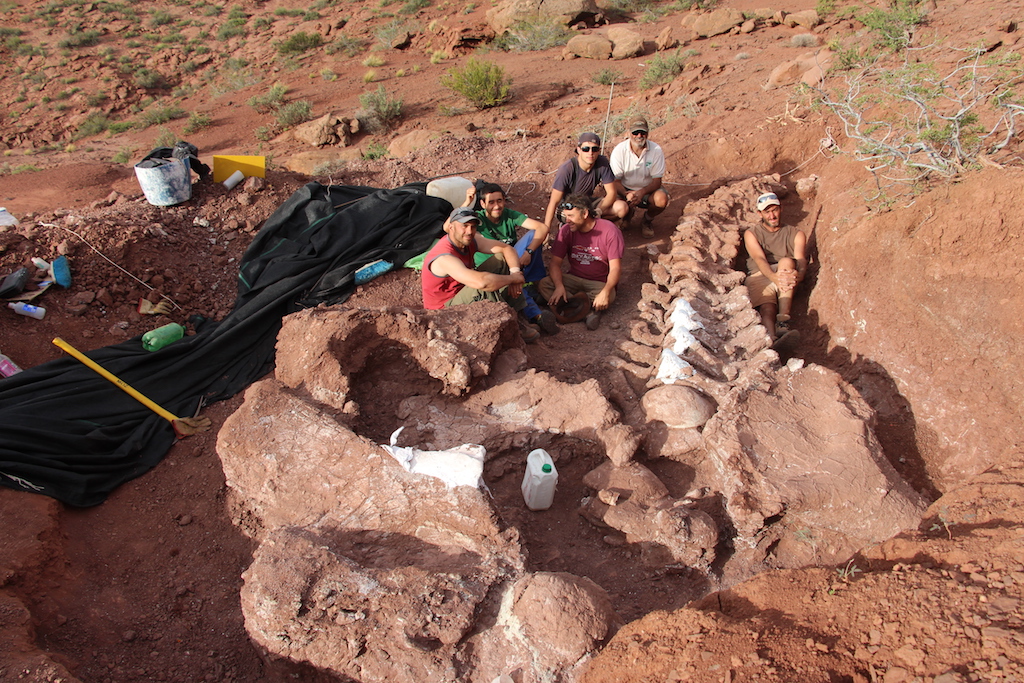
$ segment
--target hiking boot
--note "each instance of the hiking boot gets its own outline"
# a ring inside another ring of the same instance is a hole
[[[526,343],[534,343],[539,340],[541,333],[537,327],[520,318],[519,323],[520,332],[523,339]]]
[[[539,327],[541,331],[549,335],[556,335],[560,330],[554,313],[549,310],[543,310],[540,314],[531,319],[530,322],[533,326]]]
[[[642,225],[641,230],[642,236],[647,237],[653,237],[654,235],[653,223],[651,218],[646,215],[642,221]]]
[[[585,324],[588,330],[594,331],[599,327],[601,319],[601,313],[596,311],[589,313],[585,319]]]
[[[772,348],[779,353],[790,353],[796,349],[800,341],[800,335],[798,331],[794,330],[790,330],[780,334],[772,344]]]

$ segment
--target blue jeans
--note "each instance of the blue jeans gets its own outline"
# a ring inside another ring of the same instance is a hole
[[[531,257],[531,263],[522,270],[526,283],[536,283],[547,275],[540,248]],[[541,314],[541,310],[525,287],[522,294],[526,301],[526,306],[521,310],[529,321]],[[535,231],[530,230],[514,245],[517,253],[521,258],[533,239]]]

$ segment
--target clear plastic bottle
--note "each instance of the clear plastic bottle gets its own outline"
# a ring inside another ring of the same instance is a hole
[[[45,308],[36,306],[22,302],[11,302],[7,304],[9,308],[19,314],[40,320],[44,318],[46,312]]]
[[[22,371],[22,369],[18,366],[8,357],[6,355],[0,354],[0,376],[9,377]]]
[[[528,508],[535,511],[546,510],[552,506],[558,475],[551,457],[544,449],[536,449],[528,454],[526,472],[521,486],[524,499]]]

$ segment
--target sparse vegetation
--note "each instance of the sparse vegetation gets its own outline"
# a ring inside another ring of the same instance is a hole
[[[287,86],[280,83],[275,83],[266,94],[253,96],[246,103],[259,113],[269,113],[276,110],[282,106],[284,102],[284,97],[287,92]]]
[[[362,110],[359,115],[360,120],[368,130],[373,131],[382,128],[388,129],[401,117],[403,106],[403,99],[390,96],[383,86],[378,86],[376,90],[360,95],[359,99]]]
[[[362,60],[362,65],[368,67],[377,67],[384,66],[386,62],[384,58],[379,55],[370,55]]]
[[[341,36],[325,48],[326,54],[342,54],[349,57],[354,57],[365,49],[365,42],[361,39],[357,37],[345,36]]]
[[[386,49],[390,49],[409,33],[409,28],[405,21],[400,19],[396,19],[380,28],[375,32],[375,36],[380,46]]]
[[[147,89],[156,89],[166,87],[167,83],[163,75],[157,71],[146,68],[140,68],[133,73],[133,82],[137,87]]]
[[[924,13],[918,8],[919,0],[894,0],[888,9],[875,8],[861,17],[861,21],[876,34],[875,41],[878,46],[899,52],[911,44],[915,28],[924,21]]]
[[[173,147],[178,140],[178,136],[169,128],[161,126],[157,136],[153,144],[153,148],[166,147]]]
[[[147,128],[156,125],[164,124],[169,121],[184,118],[188,115],[179,105],[171,105],[157,107],[143,112],[138,121],[140,128]]]
[[[817,38],[814,34],[806,33],[801,34],[797,34],[792,37],[790,41],[792,46],[798,48],[807,48],[816,46],[819,43]]]
[[[303,100],[286,103],[277,110],[276,117],[278,123],[283,129],[287,129],[304,122],[309,121],[312,117],[312,105],[309,101]]]
[[[671,82],[683,69],[685,65],[685,58],[678,49],[672,53],[659,53],[649,60],[639,83],[639,89],[645,90]]]
[[[76,48],[92,46],[98,43],[101,35],[100,31],[92,30],[87,31],[75,30],[69,32],[66,38],[63,39],[58,42],[58,48]]]
[[[623,73],[615,69],[606,68],[594,74],[591,80],[600,85],[610,86],[617,83],[621,83],[623,78]]]
[[[441,85],[465,97],[478,109],[490,108],[504,103],[510,98],[511,80],[506,76],[503,68],[496,64],[471,57],[463,68],[452,68],[440,79]]]
[[[430,6],[430,0],[407,0],[403,6],[398,10],[399,14],[403,14],[410,15],[415,13]]]
[[[370,69],[363,73],[362,81],[367,84],[374,82],[377,79],[378,73],[375,69]]]
[[[430,61],[433,64],[438,64],[448,59],[447,53],[443,50],[436,50],[431,54]]]
[[[832,92],[817,88],[821,103],[828,107],[843,121],[846,137],[855,142],[857,160],[868,162],[868,169],[875,177],[877,193],[871,200],[898,194],[913,194],[920,182],[931,176],[952,177],[976,163],[980,155],[998,152],[1013,140],[1024,117],[1024,101],[1011,89],[1019,78],[1019,66],[1016,62],[982,61],[986,50],[980,48],[966,53],[951,71],[942,75],[929,63],[909,63],[895,70],[871,66],[846,79],[845,87]]]
[[[520,52],[544,50],[563,45],[567,43],[572,34],[562,23],[546,18],[539,17],[517,23],[510,29],[495,39],[494,45],[500,49],[510,52]]]
[[[134,148],[125,146],[119,149],[119,150],[111,159],[111,163],[122,164],[128,163],[133,159],[135,151]]]
[[[104,113],[95,113],[90,115],[79,125],[74,137],[76,140],[105,132],[109,127],[109,121]]]
[[[293,34],[286,39],[277,44],[277,50],[279,54],[286,55],[301,54],[313,49],[320,47],[323,43],[323,36],[319,33],[308,34],[301,31]]]
[[[189,116],[187,121],[183,129],[183,134],[190,135],[213,124],[210,115],[193,112]]]
[[[372,141],[367,147],[362,154],[362,159],[371,160],[379,159],[389,155],[389,151],[387,147],[378,141]]]

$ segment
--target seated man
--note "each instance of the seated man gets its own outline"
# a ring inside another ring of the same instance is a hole
[[[776,347],[786,338],[786,343],[795,342],[798,336],[796,331],[783,330],[790,319],[793,290],[804,278],[807,266],[806,253],[806,235],[794,226],[782,226],[781,221],[781,204],[775,193],[764,193],[758,199],[756,205],[762,221],[744,232],[744,243],[749,257],[747,262],[748,276],[745,281],[752,304],[759,312],[763,324]]]
[[[626,200],[629,212],[625,219],[626,226],[636,208],[646,209],[642,224],[642,236],[651,238],[654,234],[652,220],[667,207],[669,200],[668,194],[662,187],[662,180],[665,170],[665,158],[661,147],[648,138],[648,125],[646,119],[638,117],[629,124],[630,137],[616,146],[610,157],[610,163],[615,179],[617,194]]]
[[[476,211],[481,220],[479,235],[514,246],[527,284],[538,282],[547,275],[541,252],[549,233],[548,226],[517,211],[507,208],[505,191],[496,183],[485,183],[479,190],[481,210]],[[559,331],[555,316],[548,310],[543,310],[536,304],[527,288],[522,292],[527,304],[522,313],[530,322],[537,325],[547,334],[555,334]],[[472,206],[477,198],[477,190],[474,186],[468,189],[464,206]],[[526,229],[526,233],[520,238],[517,231],[519,227]]]
[[[471,208],[461,207],[454,210],[443,226],[447,235],[439,240],[424,259],[421,280],[424,308],[435,310],[485,300],[505,302],[518,312],[527,305],[521,293],[524,279],[518,258],[514,248],[501,242],[485,238],[476,233],[481,220]],[[520,317],[520,330],[525,342],[535,342],[539,337],[541,332]],[[474,256],[478,251],[493,254],[478,267],[474,266]]]
[[[576,156],[562,164],[557,170],[545,216],[544,223],[550,228],[556,223],[556,210],[564,197],[571,194],[579,194],[587,197],[596,196],[595,191],[602,193],[602,198],[595,217],[603,217],[615,220],[624,218],[630,210],[625,201],[619,199],[615,188],[614,177],[607,157],[600,155],[601,144],[600,137],[594,133],[587,132],[580,135],[576,151]]]
[[[624,241],[621,231],[610,221],[599,218],[590,197],[574,193],[558,206],[566,223],[561,226],[552,246],[551,273],[539,283],[539,290],[550,306],[554,306],[579,292],[585,292],[591,301],[593,310],[586,318],[587,329],[594,330],[599,326],[601,313],[614,301],[621,271],[621,261],[624,250]],[[568,273],[563,273],[561,267],[566,256],[569,260]]]

